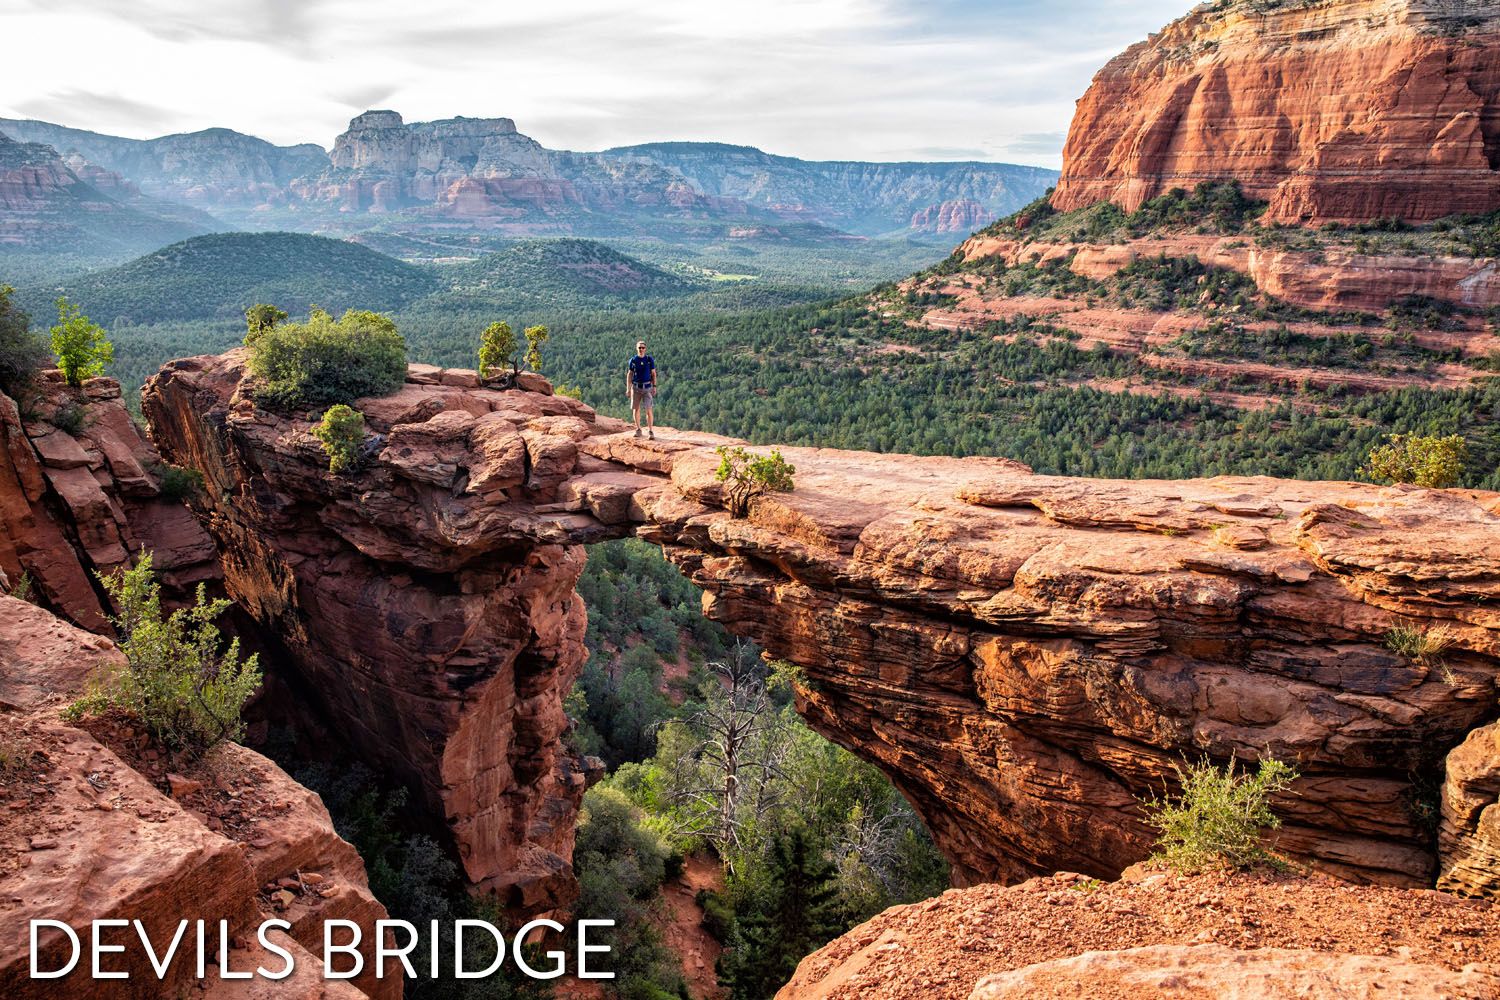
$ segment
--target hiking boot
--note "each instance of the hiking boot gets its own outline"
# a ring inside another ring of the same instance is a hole
[[[642,436],[640,428],[636,428],[634,432],[634,437],[639,438]]]
[[[648,439],[654,440],[654,430],[648,430]]]

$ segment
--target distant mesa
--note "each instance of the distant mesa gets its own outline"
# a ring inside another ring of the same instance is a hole
[[[512,118],[456,118],[410,123],[393,109],[372,109],[355,116],[327,150],[311,144],[283,147],[221,127],[139,141],[32,120],[0,119],[0,130],[21,143],[39,143],[70,162],[89,165],[84,175],[113,195],[116,190],[174,205],[192,216],[152,211],[184,226],[152,244],[96,226],[91,232],[100,249],[78,262],[96,265],[123,261],[122,246],[135,253],[197,233],[235,228],[352,234],[393,227],[406,234],[495,234],[501,239],[543,236],[624,237],[693,241],[722,238],[732,229],[820,241],[886,236],[902,239],[959,232],[966,219],[1003,216],[1046,192],[1057,172],[1006,164],[813,162],[720,143],[666,142],[594,152],[551,150],[518,130]],[[50,253],[60,241],[47,231],[11,227],[1,247],[12,253]],[[912,217],[942,205],[969,202],[983,209],[936,211],[931,221],[913,227]],[[9,179],[7,197],[16,199],[42,181],[34,175],[28,180]],[[68,245],[89,249],[89,240],[74,236]]]
[[[965,235],[972,233],[994,221],[996,217],[979,202],[967,198],[951,200],[927,207],[913,214],[910,225],[912,229],[926,232]]]
[[[1269,202],[1268,220],[1283,222],[1361,221],[1393,217],[1415,222],[1500,207],[1500,7],[1461,0],[1299,0],[1287,4],[1239,0],[1203,5],[1107,63],[1080,102],[1064,152],[1065,164],[1052,205],[1065,212],[1108,199],[1129,211],[1176,186],[1189,189],[1205,180],[1235,179],[1255,198]]]

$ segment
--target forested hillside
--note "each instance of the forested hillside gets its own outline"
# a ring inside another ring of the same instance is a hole
[[[109,325],[194,320],[239,320],[248,304],[271,301],[290,312],[302,313],[315,304],[334,311],[357,307],[391,312],[438,288],[437,280],[424,270],[350,242],[296,233],[222,233],[193,238],[161,249],[115,268],[91,273],[62,283],[55,291],[78,303],[97,322]],[[38,294],[32,294],[26,301],[36,312]]]

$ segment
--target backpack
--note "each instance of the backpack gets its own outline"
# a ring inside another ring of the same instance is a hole
[[[642,356],[637,355],[631,358],[629,364],[632,384],[638,386],[649,386],[652,381],[652,373],[655,367],[654,360],[650,355]]]

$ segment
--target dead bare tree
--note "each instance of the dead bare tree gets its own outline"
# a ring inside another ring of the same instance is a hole
[[[728,868],[733,871],[745,826],[773,809],[778,802],[775,778],[780,776],[790,748],[789,730],[767,691],[764,670],[750,646],[739,642],[727,662],[710,664],[720,682],[708,690],[703,708],[686,721],[696,741],[687,753],[677,754],[671,780],[673,804],[688,807],[679,832],[700,837],[712,843]]]

